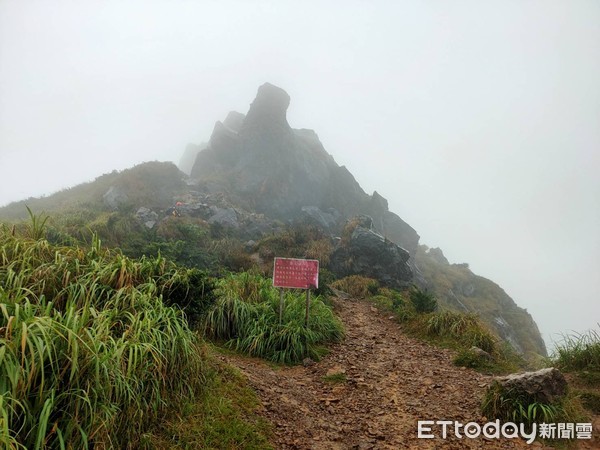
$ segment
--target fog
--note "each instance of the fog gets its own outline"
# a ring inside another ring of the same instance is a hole
[[[346,165],[367,192],[377,191],[389,200],[390,208],[418,230],[423,244],[441,247],[451,262],[468,262],[475,273],[492,279],[533,315],[549,345],[562,333],[595,328],[600,320],[600,37],[600,3],[596,1],[344,1],[332,2],[180,1],[51,1],[0,1],[0,205],[32,196],[46,195],[108,172],[151,160],[179,160],[187,143],[207,141],[216,120],[222,120],[230,109],[246,113],[259,85],[267,81],[284,88],[292,97],[287,119],[294,128],[313,128],[339,165]]]

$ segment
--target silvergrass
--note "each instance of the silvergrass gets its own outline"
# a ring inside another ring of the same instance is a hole
[[[96,237],[90,249],[52,245],[42,239],[32,239],[41,233],[44,224],[38,222],[27,236],[15,236],[4,227],[0,228],[0,445],[4,448],[24,449],[71,448],[136,448],[146,430],[173,408],[197,394],[203,383],[204,361],[200,342],[188,326],[181,310],[163,304],[162,295],[171,291],[172,287],[186,281],[187,269],[179,269],[162,258],[133,260],[125,257],[120,252],[103,249]]]
[[[208,310],[204,324],[205,333],[208,337],[225,341],[227,346],[248,355],[261,357],[279,363],[296,363],[307,357],[318,359],[322,351],[321,347],[327,343],[341,340],[344,335],[343,326],[330,308],[318,296],[311,299],[309,322],[308,327],[305,326],[305,294],[286,290],[285,297],[285,307],[281,325],[279,321],[279,292],[271,286],[271,281],[256,274],[243,273],[230,276],[220,281],[216,294],[218,298],[213,306]]]

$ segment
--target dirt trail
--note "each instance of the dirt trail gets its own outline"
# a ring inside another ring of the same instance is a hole
[[[482,420],[478,407],[483,390],[491,377],[453,366],[451,352],[426,345],[403,334],[396,323],[365,302],[352,300],[336,300],[336,310],[346,325],[347,337],[343,343],[335,345],[322,361],[314,365],[274,369],[263,361],[235,356],[222,357],[241,369],[263,402],[262,414],[275,426],[274,446],[278,449],[392,449],[407,448],[454,449],[475,448],[501,449],[541,447],[537,443],[530,446],[517,439],[491,440],[481,437],[477,439],[417,439],[417,420],[456,420],[464,423]],[[337,383],[323,380],[326,374],[344,372],[346,380]]]

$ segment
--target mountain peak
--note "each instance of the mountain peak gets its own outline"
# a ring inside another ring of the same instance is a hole
[[[244,123],[244,128],[249,129],[257,127],[262,128],[266,126],[270,128],[276,127],[291,130],[287,120],[286,115],[290,102],[290,97],[285,90],[269,83],[265,83],[259,87],[255,100],[251,104]]]

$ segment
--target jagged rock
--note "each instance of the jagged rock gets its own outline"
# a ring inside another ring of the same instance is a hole
[[[230,113],[224,121],[216,124],[206,149],[199,153],[191,175],[200,191],[215,193],[227,193],[228,205],[237,208],[240,227],[237,232],[239,238],[259,240],[271,226],[260,221],[247,220],[240,213],[241,208],[263,214],[272,222],[291,223],[308,218],[334,236],[339,235],[344,221],[361,214],[372,217],[371,231],[400,248],[396,253],[403,254],[405,250],[410,256],[407,262],[392,268],[379,264],[384,274],[377,274],[371,263],[363,260],[378,262],[380,254],[370,258],[355,256],[345,245],[337,245],[337,274],[359,273],[384,279],[383,283],[416,283],[420,286],[434,289],[439,288],[431,267],[417,266],[419,236],[413,228],[389,209],[388,201],[376,191],[368,196],[345,166],[338,165],[325,149],[314,131],[306,129],[292,129],[288,123],[286,114],[290,103],[290,96],[282,89],[267,83],[259,88],[246,116],[239,113]],[[460,280],[436,293],[443,297],[453,296],[451,300],[444,300],[461,310],[478,311],[478,306],[469,301],[484,298],[502,311],[507,310],[506,320],[510,323],[510,330],[494,322],[493,318],[487,316],[486,321],[501,336],[508,336],[517,352],[545,354],[545,348],[538,331],[533,328],[534,345],[519,345],[528,332],[521,329],[514,333],[518,318],[527,313],[519,311],[511,304],[505,305],[505,294],[498,288],[484,289],[466,265],[450,265],[440,249],[434,249],[429,260],[434,262],[434,271],[460,271]],[[332,210],[339,212],[340,218],[337,225],[331,227],[333,220],[326,215]],[[536,326],[532,319],[527,316],[528,329]]]
[[[344,220],[359,214],[366,214],[374,218],[376,231],[407,250],[414,256],[418,245],[419,236],[412,227],[388,210],[388,201],[376,192],[371,196],[366,194],[346,167],[338,165],[330,154],[326,152],[316,133],[307,129],[291,129],[286,116],[291,97],[282,89],[268,83],[259,87],[257,94],[246,116],[234,112],[230,113],[223,123],[217,122],[206,149],[199,153],[190,176],[211,192],[228,192],[234,205],[243,205],[283,222],[305,218],[315,219],[320,226],[330,232]],[[305,207],[316,208],[306,211]]]
[[[114,186],[110,186],[106,193],[103,196],[103,200],[106,205],[110,208],[116,211],[122,205],[128,201],[128,196],[119,188]]]
[[[241,130],[245,119],[245,115],[241,113],[234,111],[230,111],[227,116],[223,122],[224,125],[237,133]]]
[[[159,217],[157,213],[153,211],[146,207],[140,207],[136,212],[136,218],[141,222],[148,228],[151,229],[155,226],[157,222]]]
[[[214,224],[216,223],[228,227],[235,228],[239,228],[240,224],[239,224],[237,215],[236,211],[232,208],[221,208],[215,206],[211,207],[213,214],[208,220],[208,224]]]
[[[312,223],[324,230],[329,232],[336,229],[341,219],[341,214],[335,209],[331,208],[326,211],[323,211],[319,208],[315,206],[304,206],[301,211],[305,214],[301,217],[305,222]]]
[[[512,374],[508,376],[495,378],[505,390],[513,392],[517,394],[522,393],[533,397],[534,401],[541,403],[552,403],[566,395],[567,383],[562,373],[557,368],[546,368],[533,372],[528,372],[516,374]]]
[[[412,279],[412,271],[407,263],[410,256],[408,252],[379,234],[361,226],[356,226],[348,242],[342,242],[332,255],[330,265],[330,270],[339,277],[358,274],[379,280],[383,285],[398,288],[405,287]]]
[[[287,130],[291,130],[286,118],[286,114],[290,101],[289,95],[282,89],[269,83],[265,83],[259,87],[257,95],[255,99],[252,103],[244,121],[242,129],[267,128],[272,132]]]
[[[430,248],[427,253],[430,257],[440,264],[449,265],[449,262],[443,253],[443,251],[438,247],[434,248]]]

